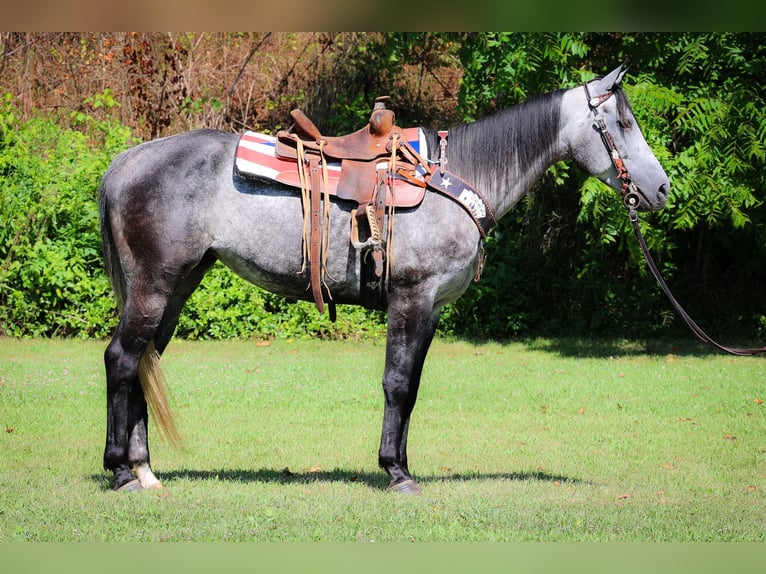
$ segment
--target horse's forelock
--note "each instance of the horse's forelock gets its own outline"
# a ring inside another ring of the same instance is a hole
[[[617,101],[618,121],[620,127],[627,129],[633,127],[632,111],[625,92],[618,85],[614,89],[614,93]]]

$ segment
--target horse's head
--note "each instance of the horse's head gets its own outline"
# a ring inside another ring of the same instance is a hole
[[[621,66],[603,78],[592,81],[565,93],[562,111],[562,133],[568,142],[572,159],[582,168],[622,193],[628,207],[640,210],[659,210],[665,206],[670,185],[666,174],[646,142],[629,105],[625,94],[619,85],[626,71]]]

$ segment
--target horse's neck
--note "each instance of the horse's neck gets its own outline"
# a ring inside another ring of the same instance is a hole
[[[476,186],[486,197],[497,217],[501,217],[522,198],[551,165],[564,158],[567,146],[559,139],[561,98],[563,90],[538,97],[478,121],[449,129],[447,152],[447,169]],[[432,132],[429,143],[429,155],[432,160],[439,160],[438,136]]]

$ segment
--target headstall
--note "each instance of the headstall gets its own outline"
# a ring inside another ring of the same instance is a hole
[[[583,84],[589,108],[593,113],[595,117],[594,122],[594,126],[598,131],[615,169],[617,173],[617,177],[621,182],[621,192],[625,206],[627,207],[631,214],[631,220],[635,217],[635,211],[640,203],[640,195],[637,188],[633,182],[616,146],[614,139],[608,130],[605,118],[599,113],[598,108],[614,94],[613,90],[609,90],[599,96],[591,97],[587,83]]]

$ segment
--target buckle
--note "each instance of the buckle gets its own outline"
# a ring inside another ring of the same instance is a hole
[[[625,195],[623,200],[624,204],[628,210],[634,212],[639,207],[640,203],[640,195],[634,191],[630,191]]]

